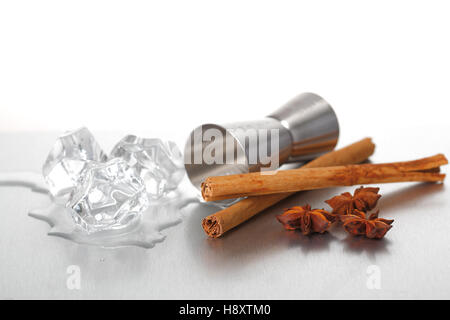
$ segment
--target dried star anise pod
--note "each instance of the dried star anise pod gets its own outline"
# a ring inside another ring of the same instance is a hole
[[[342,215],[352,214],[355,209],[365,212],[373,209],[376,205],[378,200],[382,195],[378,194],[379,188],[370,188],[372,187],[365,188],[361,186],[360,188],[356,189],[353,196],[348,192],[343,193],[330,199],[325,201],[333,210],[333,214]]]
[[[391,224],[395,221],[381,218],[378,218],[379,211],[371,214],[367,220],[365,213],[357,209],[355,209],[352,214],[342,215],[341,214],[340,219],[343,223],[343,228],[349,233],[353,235],[364,235],[368,238],[374,238],[379,239],[383,238],[386,233],[392,228]]]
[[[285,229],[290,230],[300,229],[303,234],[307,235],[314,232],[321,233],[325,232],[338,217],[322,209],[317,209],[311,210],[311,205],[306,205],[304,206],[297,206],[287,209],[281,214],[277,216],[277,220],[282,223]]]

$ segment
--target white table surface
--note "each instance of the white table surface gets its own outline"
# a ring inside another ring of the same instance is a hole
[[[340,192],[350,191],[355,188],[338,188],[300,193],[267,210],[220,239],[210,240],[203,233],[200,223],[202,218],[216,210],[212,207],[199,204],[191,205],[182,210],[183,222],[162,232],[167,238],[150,250],[134,247],[107,249],[77,244],[61,238],[48,236],[49,225],[27,216],[28,210],[49,204],[48,197],[19,186],[0,186],[0,298],[15,299],[22,298],[93,299],[116,298],[175,299],[254,299],[367,298],[371,299],[396,298],[450,298],[450,189],[442,184],[401,183],[381,186],[380,216],[395,219],[393,227],[384,240],[378,241],[348,236],[337,229],[327,234],[307,237],[295,232],[285,232],[274,216],[285,207],[309,203],[314,207],[326,207],[322,201]],[[380,162],[408,160],[441,152],[450,156],[449,136],[446,128],[430,126],[380,130],[373,138],[378,147],[371,161]],[[38,172],[56,136],[56,132],[0,133],[0,172],[32,171]],[[79,266],[81,274],[81,289],[70,290],[66,284],[68,277],[67,268],[72,265]],[[109,147],[122,136],[118,133],[95,133],[99,141]],[[379,271],[381,288],[371,289],[366,285],[374,266]],[[350,137],[348,131],[338,144],[342,146],[362,138],[355,130]]]

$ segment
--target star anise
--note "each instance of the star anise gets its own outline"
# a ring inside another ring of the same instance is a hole
[[[371,214],[367,220],[365,213],[357,209],[356,209],[351,213],[353,214],[341,215],[339,219],[343,222],[343,226],[345,230],[349,233],[353,235],[363,235],[369,238],[374,238],[379,239],[383,238],[386,233],[392,228],[391,224],[395,221],[381,218],[378,218],[379,211]]]
[[[356,189],[353,196],[348,192],[343,193],[330,199],[325,201],[333,210],[333,214],[342,215],[346,215],[351,214],[356,209],[361,211],[366,212],[373,209],[376,205],[378,200],[382,195],[378,194],[379,188],[370,188],[372,187],[365,188],[361,186],[360,188]]]
[[[311,205],[306,205],[304,206],[297,206],[287,209],[281,214],[277,216],[277,220],[282,223],[285,229],[290,230],[300,229],[303,234],[307,235],[314,232],[321,233],[325,232],[337,218],[337,216],[325,210],[321,209],[315,209],[311,210]]]

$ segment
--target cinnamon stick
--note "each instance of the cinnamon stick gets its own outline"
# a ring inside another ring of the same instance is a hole
[[[213,238],[219,237],[228,231],[248,220],[260,212],[288,197],[296,192],[283,193],[260,196],[248,197],[225,209],[219,211],[203,219],[202,224],[204,230],[207,235]],[[349,164],[354,164],[362,162],[368,159],[374,152],[375,146],[370,138],[366,138],[362,140],[338,150],[330,152],[315,159],[297,170],[302,170],[306,168],[310,168],[342,165]]]
[[[443,154],[439,154],[434,156],[412,161],[391,163],[352,165],[318,168],[309,168],[301,170],[282,170],[269,174],[253,173],[211,177],[207,178],[202,185],[202,195],[205,201],[214,201],[232,198],[308,190],[340,186],[348,186],[366,184],[420,181],[429,182],[444,181],[445,175],[432,171],[440,166],[449,163]]]

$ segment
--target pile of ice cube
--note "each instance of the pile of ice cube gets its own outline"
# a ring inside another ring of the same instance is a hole
[[[141,215],[148,207],[151,200],[160,198],[176,188],[184,176],[184,170],[182,154],[174,142],[157,139],[149,139],[128,135],[119,141],[108,156],[103,151],[91,133],[86,127],[67,133],[58,138],[43,167],[43,174],[51,193],[57,201],[64,201],[66,206],[72,209],[72,216],[75,223],[89,233],[98,231],[122,229],[137,221]]]

